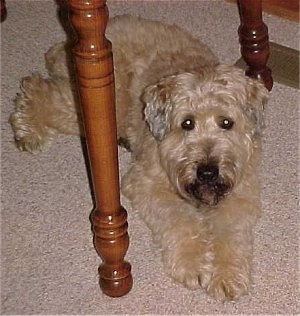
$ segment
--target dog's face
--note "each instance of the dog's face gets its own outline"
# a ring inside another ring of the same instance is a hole
[[[197,204],[203,203],[211,206],[215,205],[239,183],[247,166],[250,162],[254,151],[258,145],[263,123],[262,114],[263,106],[267,99],[268,94],[263,84],[245,76],[242,71],[232,66],[218,65],[218,66],[202,69],[198,72],[190,73],[184,73],[163,78],[160,82],[145,89],[142,99],[145,104],[145,118],[153,135],[157,141],[162,165],[167,173],[170,180],[181,196]]]

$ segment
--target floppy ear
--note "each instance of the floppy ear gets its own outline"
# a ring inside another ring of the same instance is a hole
[[[247,100],[244,110],[246,115],[253,124],[252,135],[253,137],[260,136],[263,130],[264,126],[264,120],[263,115],[264,107],[268,100],[269,93],[262,82],[251,78],[247,78],[246,96]]]
[[[145,105],[144,111],[145,119],[153,136],[158,140],[161,141],[170,128],[170,124],[169,119],[172,107],[170,98],[171,90],[171,85],[168,78],[164,78],[156,84],[146,87],[141,98],[141,99]]]

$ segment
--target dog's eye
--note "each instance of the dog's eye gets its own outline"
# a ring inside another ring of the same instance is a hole
[[[183,129],[187,131],[193,130],[195,126],[195,123],[193,119],[191,118],[189,118],[185,120],[181,123],[182,130]]]
[[[233,125],[234,125],[234,121],[228,118],[221,118],[219,124],[219,126],[223,129],[229,130],[232,129]]]

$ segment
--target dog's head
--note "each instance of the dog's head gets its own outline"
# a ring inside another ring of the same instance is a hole
[[[219,200],[232,190],[242,178],[245,170],[251,166],[253,154],[259,146],[259,140],[263,127],[263,107],[267,100],[268,92],[262,83],[245,76],[242,70],[232,66],[222,65],[211,67],[203,68],[196,72],[182,73],[163,78],[157,83],[146,88],[143,94],[142,99],[145,105],[145,119],[153,136],[157,141],[162,165],[166,171],[170,180],[176,187],[182,196],[195,202],[211,205],[217,204]]]

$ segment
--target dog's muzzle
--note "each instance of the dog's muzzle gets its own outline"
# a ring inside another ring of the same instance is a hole
[[[220,175],[219,169],[217,165],[205,164],[203,165],[199,165],[196,172],[197,176],[195,180],[191,183],[187,184],[186,189],[187,193],[194,199],[201,203],[206,204],[211,206],[215,205],[229,192],[231,188],[231,184],[223,179]]]

